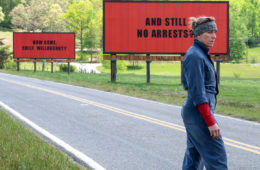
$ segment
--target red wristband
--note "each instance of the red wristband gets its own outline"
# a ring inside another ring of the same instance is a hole
[[[208,103],[204,103],[199,105],[198,104],[197,108],[205,121],[208,127],[214,125],[216,123],[211,113]]]

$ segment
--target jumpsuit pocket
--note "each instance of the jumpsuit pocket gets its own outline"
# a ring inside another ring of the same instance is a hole
[[[205,75],[204,79],[206,83],[205,84],[205,85],[209,85],[213,84],[214,86],[215,78],[215,71],[213,67],[208,67],[206,65],[204,71],[205,69]]]

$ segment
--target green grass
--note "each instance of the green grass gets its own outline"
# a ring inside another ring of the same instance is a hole
[[[14,71],[8,71],[2,70],[2,72],[7,72],[13,74],[17,74],[22,76],[26,76],[60,82],[86,87],[92,88],[124,94],[152,100],[177,105],[182,105],[186,96],[186,92],[182,89],[181,81],[179,76],[155,75],[151,75],[151,84],[146,84],[146,75],[142,74],[117,74],[117,83],[110,83],[110,74],[88,74],[72,73],[70,74],[57,72],[52,74],[47,72],[42,72],[22,71],[18,72]],[[221,77],[220,92],[218,98],[218,102],[216,110],[216,113],[227,115],[260,122],[260,78],[243,78]],[[253,74],[257,75],[259,72]],[[237,67],[238,70],[239,65]]]
[[[23,70],[34,70],[34,63],[32,62],[20,62],[20,69]],[[49,62],[45,62],[45,71],[47,71],[51,72],[51,63]],[[41,62],[37,62],[36,65],[36,70],[38,71],[42,71],[42,69],[43,63]],[[60,70],[59,65],[62,63],[55,63],[54,61],[53,66],[53,71],[56,72],[54,71],[58,71]]]
[[[76,170],[81,169],[85,169],[85,168],[77,164],[71,160],[71,158],[54,147],[49,144],[45,142],[39,137],[35,135],[32,131],[25,127],[19,122],[15,120],[7,114],[4,111],[0,110],[0,169],[65,169],[71,169]]]
[[[250,79],[260,79],[260,63],[259,65],[251,64],[239,64],[221,63],[220,66],[220,74],[221,78],[231,78]],[[181,67],[180,62],[167,62],[169,63],[161,62],[152,62],[150,66],[151,66],[151,75],[155,75],[174,76],[180,76],[181,72]],[[122,72],[118,71],[118,73],[124,74],[128,74],[145,75],[146,73],[146,66],[145,62],[139,62],[138,66],[141,66],[141,69],[139,69],[133,70],[133,69]],[[30,70],[34,70],[34,66],[33,62],[20,62],[20,69],[29,71]],[[51,71],[51,63],[49,63],[45,62],[45,71]],[[98,70],[104,73],[110,73],[110,69],[105,69],[99,66]],[[41,62],[37,62],[37,71],[42,71],[42,64]],[[54,63],[54,71],[59,71],[59,67],[60,63]],[[127,64],[131,66],[131,62]]]
[[[221,63],[220,66],[220,74],[221,78],[232,78],[251,79],[260,79],[260,63],[259,65],[251,64],[239,64]],[[152,62],[150,66],[151,71],[151,75],[155,75],[174,76],[180,76],[181,74],[181,67],[180,62],[167,62],[169,63],[161,62]],[[146,66],[145,62],[139,62],[139,64],[138,65],[142,67],[142,69],[134,70],[129,70],[125,72],[122,72],[118,71],[118,73],[126,74],[132,74],[145,75],[146,73]],[[110,73],[110,69],[98,68],[101,72],[108,73]],[[129,65],[131,65],[130,62]]]
[[[12,32],[13,30],[0,27],[0,39],[4,39],[3,41],[6,45],[10,46],[11,50],[13,47],[13,32]]]
[[[226,78],[249,79],[260,79],[260,63],[259,65],[249,64],[235,64],[224,63],[220,64],[220,77]]]
[[[180,62],[163,62],[155,61],[157,62],[152,62],[150,65],[150,69],[151,75],[162,75],[175,76],[179,76],[181,73],[181,67]],[[146,65],[145,61],[139,61],[138,64],[136,62],[135,65],[141,67],[141,69],[131,69],[124,72],[118,70],[118,73],[122,73],[133,74],[143,75],[146,74]],[[110,73],[110,69],[104,69],[103,67],[99,67],[98,70],[105,73]],[[128,62],[128,66],[133,66],[132,62]]]
[[[260,63],[260,47],[255,47],[253,48],[249,48],[248,51],[248,62],[251,63]]]
[[[260,79],[232,79],[224,78],[221,80],[220,89],[220,94],[218,97],[218,102],[216,110],[217,113],[222,113],[228,115],[233,115],[233,116],[242,118],[250,120],[255,120],[259,122],[260,122]]]

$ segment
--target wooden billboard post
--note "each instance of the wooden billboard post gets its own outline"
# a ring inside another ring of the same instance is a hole
[[[152,61],[153,60],[149,59],[150,54],[145,55],[147,56],[146,63],[146,73],[147,81],[145,82],[150,83],[150,64]]]
[[[53,59],[51,59],[51,73],[53,73]]]
[[[70,75],[70,60],[68,60],[68,75]]]
[[[216,59],[217,66],[216,64],[217,76],[217,84],[221,83],[220,82],[220,64],[222,61],[223,60],[219,59],[217,61]]]
[[[18,57],[17,59],[17,71],[21,70],[20,69],[20,62]]]
[[[116,82],[117,67],[116,62],[117,61],[116,56],[117,55],[113,54],[111,56],[110,62],[111,60],[111,82]]]
[[[180,59],[181,67],[181,76],[180,74],[181,79],[181,83],[182,85],[182,81],[183,67],[183,62],[185,54],[181,54],[181,61]]]
[[[37,69],[36,66],[36,59],[34,59],[34,71],[35,73]]]

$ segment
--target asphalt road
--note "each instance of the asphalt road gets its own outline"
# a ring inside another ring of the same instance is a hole
[[[4,103],[18,112],[28,119],[47,131],[88,156],[107,169],[132,170],[169,170],[181,169],[186,143],[186,135],[180,114],[181,107],[136,98],[107,92],[53,82],[29,78],[22,77],[0,73],[0,101]],[[260,169],[260,124],[218,115],[216,117],[220,125],[222,134],[225,142],[228,156],[228,164],[230,170],[255,170]]]

